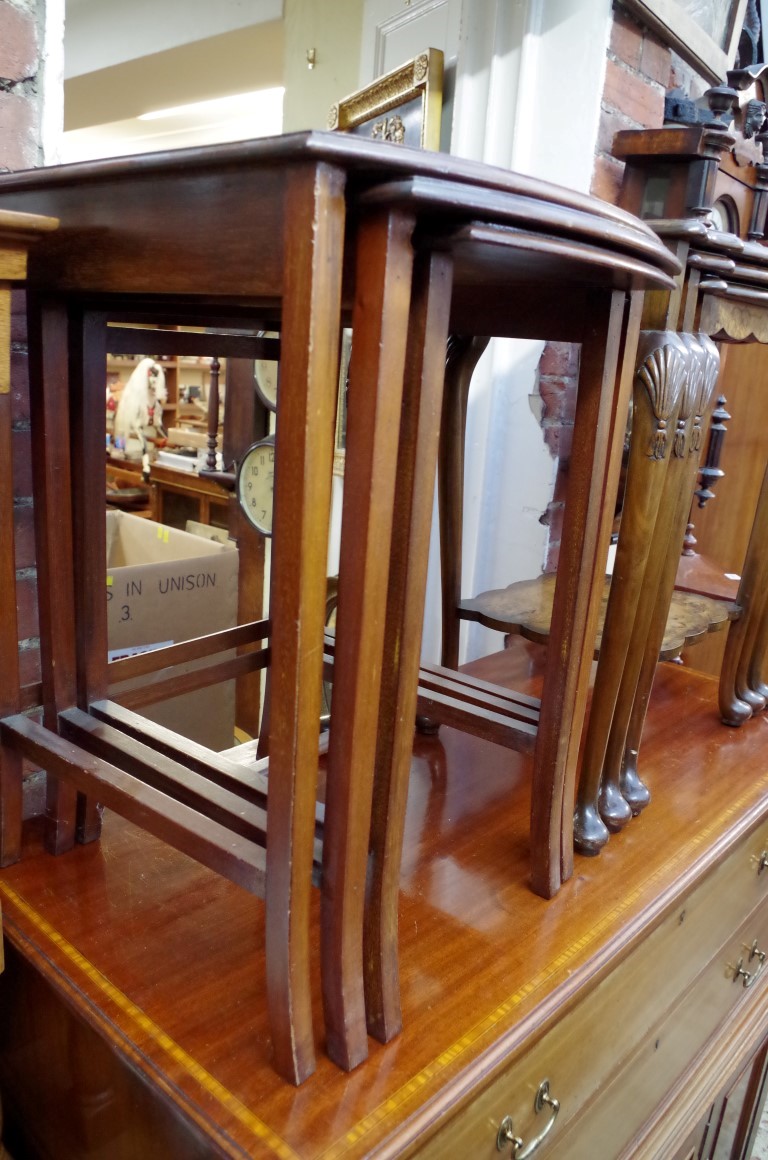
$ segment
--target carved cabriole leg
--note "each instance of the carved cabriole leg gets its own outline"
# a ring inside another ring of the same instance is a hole
[[[636,772],[641,737],[675,583],[678,561],[701,455],[702,431],[708,422],[713,404],[720,362],[719,352],[708,337],[683,335],[682,339],[691,351],[692,371],[698,366],[699,393],[696,399],[686,458],[675,457],[669,468],[667,486],[656,531],[659,546],[654,573],[648,576],[637,618],[638,631],[645,640],[640,669],[626,673],[620,691],[608,753],[611,768],[621,765],[619,786],[635,814],[648,802],[650,795]]]
[[[762,696],[768,704],[768,673],[766,669],[768,658],[768,602],[764,607],[759,627],[749,661],[748,681],[751,689]]]
[[[465,438],[468,395],[471,379],[478,361],[488,345],[490,338],[452,335],[449,339],[445,367],[445,380],[440,435],[438,471],[438,502],[440,541],[442,607],[442,644],[441,665],[454,669],[458,668],[460,622],[457,616],[457,608],[461,598]]]
[[[632,629],[653,541],[655,526],[672,448],[680,436],[675,428],[682,398],[688,352],[674,333],[653,331],[641,334],[633,398],[632,441],[620,533],[584,747],[574,823],[575,847],[582,853],[596,854],[609,838],[606,826],[617,828],[629,819],[632,813],[617,788],[617,780],[603,777],[606,750],[622,674],[631,659],[631,646],[642,650],[642,641],[636,639]]]
[[[356,291],[352,324],[354,336],[348,394],[347,443],[340,557],[332,718],[329,743],[321,905],[321,964],[328,1055],[345,1070],[356,1066],[368,1056],[363,969],[363,922],[382,671],[402,393],[411,290],[413,256],[410,240],[414,224],[411,215],[395,209],[371,212],[359,225],[357,238]],[[403,642],[408,653],[419,648],[419,639]],[[414,701],[408,727],[413,728],[416,706]]]
[[[68,326],[66,308],[58,301],[39,301],[30,293],[28,297],[33,484],[41,664],[43,695],[43,724],[56,733],[59,711],[76,706],[75,595],[74,591],[69,421]],[[56,855],[72,848],[75,838],[77,792],[71,784],[49,776],[47,780],[46,821],[46,848]],[[104,581],[104,557],[99,572]]]
[[[768,470],[766,469],[749,540],[736,603],[741,607],[741,616],[730,625],[720,677],[719,704],[722,722],[737,727],[750,717],[758,704],[746,699],[748,688],[746,679],[753,653],[757,644],[768,581]]]
[[[0,515],[3,550],[0,554],[0,592],[2,596],[0,623],[0,716],[4,717],[18,712],[20,691],[16,602],[16,561],[14,543],[14,512],[12,416],[10,377],[10,336],[11,286],[3,281],[0,285],[0,462],[4,465],[0,477]],[[5,867],[18,860],[21,848],[22,803],[22,762],[19,753],[5,748],[0,752],[0,866]]]
[[[413,722],[419,675],[419,647],[423,616],[443,380],[442,357],[447,332],[452,274],[450,260],[444,254],[419,254],[415,266],[395,499],[399,533],[394,539],[390,567],[382,679],[382,705],[379,720],[364,933],[365,994],[368,1029],[374,1037],[385,1043],[401,1030],[398,955],[398,907],[401,858],[413,739]]]
[[[271,599],[272,621],[272,701],[267,842],[266,931],[267,995],[276,1069],[285,1078],[299,1084],[314,1070],[315,1058],[310,985],[309,923],[318,765],[318,725],[321,703],[327,550],[338,373],[338,334],[345,213],[343,173],[321,163],[297,169],[288,176],[285,219],[284,301],[279,422],[277,426],[275,501]]]
[[[531,814],[531,888],[540,895],[551,898],[573,871],[573,809],[577,759],[584,721],[613,510],[618,484],[626,418],[634,369],[642,301],[641,293],[632,293],[627,316],[625,294],[616,291],[608,297],[595,295],[589,303],[590,328],[584,333],[574,429],[574,443],[582,452],[571,461],[539,727],[534,755]]]

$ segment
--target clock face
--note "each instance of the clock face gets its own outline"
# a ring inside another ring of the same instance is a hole
[[[272,411],[276,411],[279,376],[279,362],[270,360],[261,359],[255,361],[254,370],[256,390],[263,403]],[[271,338],[279,338],[278,332],[260,332],[260,336]]]
[[[272,535],[275,451],[274,439],[267,439],[254,444],[246,451],[239,468],[237,480],[237,495],[241,508],[246,516],[256,529],[266,536]]]

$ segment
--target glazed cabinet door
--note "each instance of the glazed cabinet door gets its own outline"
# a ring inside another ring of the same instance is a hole
[[[701,1122],[674,1154],[671,1160],[751,1160],[756,1139],[765,1108],[768,1084],[768,1043],[764,1043],[725,1092],[716,1099]]]

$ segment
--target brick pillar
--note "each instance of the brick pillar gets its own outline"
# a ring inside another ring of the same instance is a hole
[[[41,129],[40,124],[41,109],[40,78],[41,66],[38,27],[39,12],[35,0],[21,0],[17,3],[0,0],[0,169],[15,170],[32,167],[39,163]]]
[[[695,98],[708,87],[676,54],[619,3],[615,3],[612,28],[606,63],[606,71],[591,190],[592,195],[615,204],[618,200],[624,165],[611,155],[613,138],[618,130],[659,127],[663,124],[665,91],[678,86]],[[543,404],[542,425],[545,441],[559,461],[553,498],[541,519],[550,528],[544,571],[554,571],[557,566],[578,373],[578,348],[556,343],[546,345],[539,367],[540,391]]]

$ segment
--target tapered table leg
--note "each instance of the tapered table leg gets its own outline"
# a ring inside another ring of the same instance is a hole
[[[365,1059],[368,1051],[363,980],[363,912],[384,651],[384,634],[392,539],[403,379],[411,295],[413,218],[396,208],[371,211],[359,226],[347,419],[347,441],[341,539],[332,715],[329,746],[322,893],[322,975],[328,1054],[347,1070]]]
[[[268,804],[266,915],[267,989],[276,1068],[286,1078],[298,1084],[314,1070],[315,1056],[310,994],[309,915],[317,785],[327,555],[338,372],[338,344],[345,209],[343,174],[323,163],[295,170],[289,178],[286,211],[284,309],[282,324],[281,386],[277,420],[275,503],[271,585],[272,637],[270,765]]]
[[[532,889],[546,898],[554,895],[573,870],[573,807],[578,752],[582,734],[615,495],[617,491],[626,417],[630,396],[642,303],[640,294],[632,294],[625,320],[625,294],[615,291],[609,296],[595,298],[588,313],[592,321],[583,341],[574,437],[581,454],[573,457],[568,487],[539,727],[534,758],[531,817]]]
[[[379,1041],[386,1042],[401,1030],[398,960],[398,915],[399,881],[419,673],[419,663],[443,380],[443,368],[451,288],[451,265],[446,255],[419,255],[415,267],[395,496],[396,527],[392,545],[379,718],[364,937],[365,988],[368,1029]]]
[[[44,719],[45,727],[57,732],[59,712],[76,705],[75,589],[72,532],[68,354],[69,327],[66,308],[58,301],[29,298],[30,390],[40,642]],[[46,847],[57,855],[73,847],[75,836],[77,793],[72,785],[49,776],[47,783],[46,818]],[[99,574],[104,575],[103,557]]]

